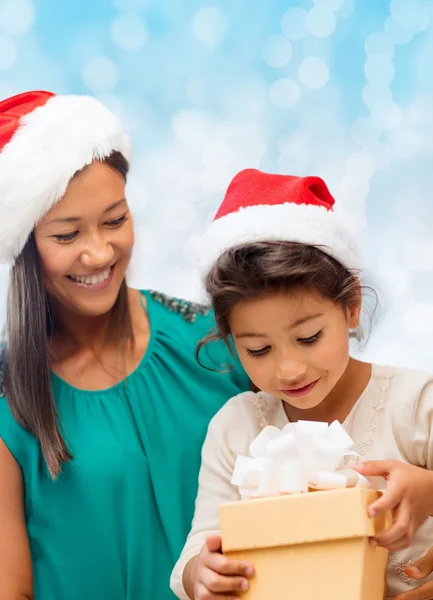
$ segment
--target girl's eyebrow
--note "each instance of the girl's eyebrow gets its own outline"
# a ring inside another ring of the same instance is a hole
[[[299,319],[293,323],[290,327],[291,330],[306,322],[312,320],[321,316],[323,316],[323,312],[311,315],[307,315]],[[243,332],[245,333],[235,334],[234,338],[239,339],[249,337],[255,338],[260,337],[266,337],[266,334],[262,333],[254,332]]]

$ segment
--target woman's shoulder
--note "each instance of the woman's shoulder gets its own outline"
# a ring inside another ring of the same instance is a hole
[[[142,291],[146,298],[151,328],[153,328],[154,339],[159,341],[154,346],[154,352],[166,352],[168,348],[174,349],[177,357],[181,352],[185,360],[189,356],[191,372],[199,372],[201,377],[211,377],[210,372],[217,373],[219,377],[225,374],[224,379],[232,381],[235,385],[235,390],[246,390],[249,386],[249,380],[242,367],[233,347],[229,348],[227,344],[221,339],[214,339],[199,351],[199,360],[195,357],[198,344],[209,334],[215,331],[215,323],[213,311],[209,305],[194,302],[152,290]],[[157,344],[159,350],[155,349]]]
[[[175,316],[176,315],[186,323],[193,324],[205,317],[205,318],[210,316],[212,312],[210,306],[203,303],[199,303],[176,297],[154,290],[143,290],[142,292],[146,295],[147,299],[159,308],[161,314],[171,315]]]
[[[6,396],[5,385],[5,373],[4,354],[5,348],[3,344],[0,354],[0,437],[6,445],[19,464],[23,467],[34,449],[38,450],[38,444],[35,438],[19,424],[13,415]]]
[[[4,356],[4,349],[2,346],[0,349],[0,398],[4,398],[5,394],[4,382],[5,380]]]

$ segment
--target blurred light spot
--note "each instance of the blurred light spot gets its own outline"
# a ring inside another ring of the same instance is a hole
[[[371,111],[372,117],[378,124],[381,128],[386,130],[395,128],[399,126],[401,122],[402,118],[402,111],[400,107],[394,102],[390,102],[388,103],[378,104],[373,107]]]
[[[390,9],[391,15],[397,22],[410,31],[417,33],[425,30],[429,27],[430,16],[428,4],[423,0],[391,0]]]
[[[355,234],[361,233],[367,226],[366,211],[366,205],[364,201],[357,201],[347,198],[347,202],[343,202],[344,196],[340,196],[339,199],[338,211],[336,210],[339,218],[343,221],[345,226],[349,231],[350,233]]]
[[[310,34],[316,37],[321,38],[328,37],[334,32],[337,22],[334,13],[329,9],[315,6],[309,11],[307,17],[307,28]]]
[[[202,155],[202,162],[204,166],[225,166],[230,163],[234,160],[234,156],[232,151],[230,147],[225,143],[221,141],[213,141],[205,144],[203,148]]]
[[[427,271],[433,269],[433,239],[407,239],[406,237],[404,245],[403,259],[408,268],[414,271]]]
[[[194,234],[188,238],[183,246],[183,253],[185,257],[189,262],[195,266],[198,258],[198,254],[200,250],[200,241],[202,236],[199,234]]]
[[[140,18],[130,15],[125,15],[116,19],[111,26],[111,37],[113,41],[117,46],[126,51],[133,51],[137,50],[143,46],[147,38],[147,31],[142,20]]]
[[[304,9],[297,7],[287,9],[282,18],[281,24],[283,32],[288,38],[297,40],[305,37],[308,33],[307,24],[307,13]]]
[[[278,147],[282,155],[288,158],[292,158],[307,163],[311,155],[311,148],[306,135],[301,132],[296,132],[283,138],[278,143]]]
[[[368,146],[379,140],[381,133],[381,131],[377,124],[373,119],[367,117],[365,118],[361,118],[354,122],[351,128],[351,136],[354,141],[358,144],[363,147]]]
[[[175,134],[178,140],[181,142],[195,147],[200,146],[206,141],[208,133],[208,121],[204,114],[203,114],[198,111],[179,111],[175,116],[172,123]]]
[[[13,39],[6,36],[0,35],[0,71],[6,71],[12,68],[16,62],[18,57],[18,53],[16,44]]]
[[[377,54],[383,54],[389,58],[393,58],[394,54],[394,45],[390,37],[382,33],[375,33],[370,35],[367,39],[365,43],[365,48],[366,54],[370,57]]]
[[[391,261],[387,255],[388,254],[384,254],[378,258],[377,264],[375,269],[379,276],[381,281],[383,281],[392,291],[393,298],[396,296],[403,297],[408,294],[412,294],[412,284],[410,275],[406,269],[402,268],[401,264],[395,261],[395,255]]]
[[[345,175],[340,182],[340,187],[339,198],[341,197],[342,201],[344,200],[345,204],[350,204],[350,207],[357,205],[359,211],[363,205],[365,209],[365,199],[369,193],[370,189],[370,183],[368,179],[364,179],[360,177],[354,177],[352,172]]]
[[[168,293],[175,294],[176,296],[198,302],[203,302],[205,298],[205,294],[197,270],[193,268],[186,269],[181,267],[169,267],[167,271],[167,280],[169,283]]]
[[[350,177],[356,180],[361,179],[370,179],[373,175],[375,171],[374,163],[372,157],[368,153],[362,152],[358,152],[360,153],[355,153],[348,157],[345,164],[346,174]]]
[[[408,117],[410,122],[414,124],[433,126],[433,94],[420,94],[416,96],[408,112]]]
[[[127,12],[130,11],[140,11],[146,8],[151,4],[151,0],[113,0],[113,3],[119,10]]]
[[[135,216],[136,215],[143,216],[147,210],[148,199],[148,195],[147,191],[145,187],[141,182],[134,178],[130,177],[127,182],[126,189],[126,197],[129,204]]]
[[[284,173],[291,174],[298,176],[306,176],[312,174],[309,172],[307,172],[308,166],[307,162],[302,160],[298,157],[288,157],[282,154],[281,153],[277,160],[277,167],[279,171]]]
[[[390,89],[387,85],[383,85],[379,83],[369,83],[362,89],[362,97],[364,102],[370,109],[379,104],[390,103],[393,97]]]
[[[313,4],[318,7],[322,7],[328,9],[332,11],[336,11],[338,10],[343,6],[344,0],[313,0]]]
[[[83,73],[83,80],[86,86],[95,92],[101,92],[110,91],[117,84],[118,78],[118,69],[116,63],[105,57],[96,57],[87,60],[84,66]]]
[[[180,231],[188,229],[192,224],[195,218],[195,211],[191,203],[181,203],[177,204],[171,204],[164,213],[165,220],[169,228],[175,230]]]
[[[365,74],[368,80],[373,83],[388,84],[394,79],[394,67],[392,61],[387,56],[381,55],[373,55],[365,62]]]
[[[126,118],[126,112],[124,104],[121,98],[113,94],[107,93],[103,93],[98,95],[98,99],[112,112],[123,122],[124,118]]]
[[[380,142],[376,142],[368,147],[368,153],[371,157],[373,161],[376,170],[382,170],[388,167],[390,163],[391,159],[391,154],[389,146],[385,145],[386,144]]]
[[[414,301],[404,309],[402,316],[402,323],[405,330],[410,334],[417,337],[433,336],[433,304],[428,302]]]
[[[414,355],[413,350],[407,340],[403,341],[395,337],[394,339],[380,339],[377,344],[376,352],[370,360],[375,363],[392,365],[397,367],[412,368],[421,368],[419,363]]]
[[[202,187],[206,192],[215,193],[222,193],[226,190],[228,185],[234,174],[231,165],[211,165],[204,170],[201,176],[201,183]]]
[[[415,158],[421,158],[426,157],[431,158],[433,151],[433,138],[429,129],[422,126],[408,126],[407,123],[404,123],[388,136],[390,143],[393,156],[401,160],[412,160]]]
[[[207,6],[197,11],[193,17],[192,22],[192,28],[195,35],[200,41],[208,45],[213,46],[219,45],[226,35],[228,24],[225,16],[220,9],[215,6]]]
[[[265,62],[270,66],[274,68],[278,68],[287,64],[291,60],[293,50],[291,42],[285,37],[281,35],[271,35],[264,42],[262,50],[262,55]]]
[[[18,92],[17,90],[11,83],[7,82],[0,82],[0,101],[4,100],[17,94]],[[0,271],[1,269],[1,264],[0,266]],[[1,41],[1,36],[0,39]]]
[[[269,93],[270,99],[276,106],[284,108],[290,108],[296,104],[299,99],[300,93],[299,88],[294,81],[288,78],[279,78],[271,87]]]
[[[35,17],[35,10],[31,0],[7,0],[0,3],[0,29],[3,29],[7,33],[14,35],[22,34],[28,31],[33,25]]]
[[[328,81],[329,77],[329,70],[325,61],[321,58],[312,56],[304,59],[301,63],[299,69],[299,77],[301,82],[306,88],[313,89],[318,89],[324,87]]]
[[[351,16],[354,11],[355,5],[355,0],[344,0],[344,1],[341,7],[337,12],[336,14],[339,20],[340,19],[346,19],[350,16]]]
[[[397,22],[394,18],[390,17],[385,20],[384,29],[386,34],[394,44],[399,45],[407,44],[412,40],[413,36],[413,32],[411,31],[402,24]]]

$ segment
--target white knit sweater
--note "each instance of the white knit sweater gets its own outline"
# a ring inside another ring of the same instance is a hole
[[[433,376],[424,372],[414,370],[373,365],[372,376],[366,388],[346,419],[344,426],[356,444],[355,450],[366,460],[385,459],[401,461],[433,470]],[[219,528],[218,513],[219,504],[240,499],[237,489],[230,484],[236,456],[248,454],[249,445],[265,425],[272,425],[281,428],[288,422],[281,400],[264,393],[245,392],[231,399],[218,413],[210,423],[202,454],[202,464],[199,479],[199,489],[192,528],[172,575],[171,586],[175,594],[183,600],[188,599],[182,584],[183,571],[187,562],[199,552],[207,535],[217,532]],[[408,564],[420,557],[433,543],[433,518],[429,518],[418,532],[411,547],[404,551],[390,554],[388,573],[388,599],[420,584],[406,576],[405,569]]]

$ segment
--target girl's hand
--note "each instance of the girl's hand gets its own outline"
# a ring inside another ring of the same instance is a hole
[[[194,582],[194,600],[233,600],[237,598],[239,593],[248,590],[248,580],[254,573],[253,567],[248,563],[228,559],[221,554],[221,536],[213,535],[207,538],[196,564]]]
[[[392,510],[393,518],[393,523],[390,528],[372,539],[372,544],[385,547],[392,551],[396,551],[406,548],[411,544],[414,534],[433,512],[433,472],[397,461],[368,461],[352,467],[364,476],[383,476],[387,482],[386,488],[383,494],[379,499],[369,506],[368,513],[370,517],[374,517],[388,510]]]
[[[406,569],[406,573],[410,578],[422,580],[433,572],[433,546],[423,557],[412,564]],[[399,595],[393,600],[433,600],[433,582],[428,582],[408,592]]]

